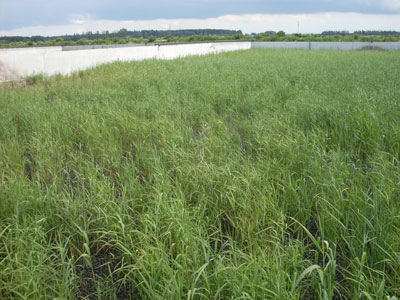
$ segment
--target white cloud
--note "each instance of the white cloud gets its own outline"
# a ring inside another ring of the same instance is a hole
[[[79,25],[87,23],[94,19],[91,15],[87,14],[83,15],[79,14],[74,14],[70,16],[69,19],[70,24],[77,24]]]
[[[400,11],[400,0],[383,0],[383,6],[388,9],[396,11]],[[400,20],[399,21],[400,23]]]
[[[88,22],[86,20],[78,19],[73,19],[69,21],[73,24],[84,24]]]
[[[297,32],[298,21],[299,27],[301,33],[317,33],[327,30],[395,30],[400,31],[400,14],[369,14],[328,12],[326,13],[304,14],[260,14],[226,15],[215,18],[199,19],[166,19],[144,20],[127,20],[123,21],[105,20],[95,20],[90,18],[90,16],[77,16],[70,18],[70,24],[54,26],[43,26],[27,27],[11,30],[6,30],[0,31],[0,35],[22,35],[26,36],[37,35],[42,35],[46,36],[79,33],[89,31],[105,31],[103,30],[115,31],[124,28],[131,30],[140,30],[155,29],[162,30],[210,28],[242,30],[244,33],[259,32],[263,32],[269,30],[283,30],[289,33]],[[393,2],[400,2],[397,0],[390,0]]]

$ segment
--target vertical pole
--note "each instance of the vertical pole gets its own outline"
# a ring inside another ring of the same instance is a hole
[[[311,41],[309,41],[309,50],[311,50]]]

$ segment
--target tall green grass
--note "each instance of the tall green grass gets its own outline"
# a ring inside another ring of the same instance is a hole
[[[140,62],[108,64],[67,77],[57,76],[33,82],[24,87],[2,86],[0,94],[0,299],[397,299],[400,293],[400,52],[343,52],[253,49],[223,54],[166,61],[149,60]]]

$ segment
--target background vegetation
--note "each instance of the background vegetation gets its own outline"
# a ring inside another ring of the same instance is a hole
[[[205,41],[226,40],[246,40],[251,39],[257,41],[361,41],[368,42],[372,41],[381,42],[387,42],[400,41],[400,32],[392,31],[358,31],[351,33],[344,31],[326,31],[319,34],[287,34],[283,31],[267,31],[264,33],[255,33],[243,35],[241,31],[213,29],[181,30],[159,30],[129,31],[125,28],[115,32],[90,32],[79,34],[49,37],[37,36],[28,37],[14,36],[6,36],[0,37],[0,47],[23,47],[46,46],[65,46],[88,45],[122,44],[137,43],[164,43]]]
[[[166,61],[149,60],[140,62],[108,64],[67,77],[30,77],[25,86],[3,85],[0,92],[0,299],[353,299],[398,299],[400,291],[400,52],[345,52],[253,49],[223,54]]]
[[[0,37],[0,47],[15,47],[38,46],[73,45],[90,45],[113,44],[141,43],[152,42],[181,42],[213,40],[222,39],[237,39],[242,37],[242,32],[233,30],[209,29],[168,30],[155,30],[129,31],[126,29],[122,29],[114,32],[103,31],[102,33],[98,32],[94,33],[90,32],[79,34],[49,37],[37,36],[28,37],[14,36],[8,36]]]
[[[400,41],[400,34],[386,35],[378,34],[370,35],[357,33],[351,34],[346,33],[326,34],[298,34],[286,35],[282,30],[276,34],[264,33],[258,34],[254,36],[254,41],[306,41],[339,42],[372,42],[370,41],[379,42],[396,42]]]

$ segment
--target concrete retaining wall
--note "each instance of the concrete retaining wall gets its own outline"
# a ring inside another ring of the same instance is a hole
[[[67,75],[75,71],[82,70],[101,64],[119,60],[124,61],[151,59],[172,59],[192,55],[197,55],[214,54],[229,51],[251,49],[251,41],[244,42],[226,42],[196,43],[172,45],[144,45],[140,46],[111,48],[97,49],[86,49],[70,51],[62,51],[62,47],[24,48],[0,49],[0,80],[16,80],[28,76],[36,74],[54,75],[57,74]]]
[[[252,48],[275,48],[298,49],[325,50],[358,50],[369,49],[400,50],[400,42],[343,42],[252,42]]]

